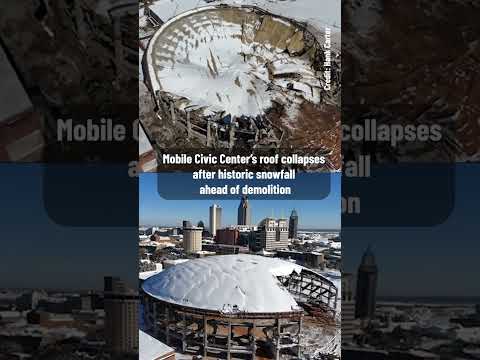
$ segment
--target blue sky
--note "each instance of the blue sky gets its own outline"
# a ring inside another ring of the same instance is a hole
[[[157,175],[144,173],[139,178],[139,204],[140,224],[151,225],[169,225],[176,226],[181,225],[183,219],[196,223],[201,220],[208,225],[209,207],[212,203],[216,203],[222,207],[222,226],[236,224],[237,211],[239,200],[214,201],[210,200],[164,200],[157,192]],[[264,218],[273,214],[276,217],[284,216],[288,217],[292,209],[296,209],[299,216],[299,227],[306,229],[339,229],[341,223],[340,204],[340,182],[341,178],[340,174],[332,174],[330,195],[322,200],[250,200],[252,211],[252,222],[257,223]]]

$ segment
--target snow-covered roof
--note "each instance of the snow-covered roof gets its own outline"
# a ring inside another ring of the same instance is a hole
[[[255,313],[289,312],[300,309],[297,303],[289,292],[281,286],[277,278],[279,276],[286,276],[295,271],[299,273],[303,268],[293,263],[277,259],[253,255],[223,255],[196,259],[169,268],[147,279],[142,286],[146,293],[160,300],[184,306],[228,313],[242,312]]]
[[[139,360],[149,360],[162,358],[169,354],[176,352],[174,349],[154,338],[148,334],[140,330],[139,333],[139,347],[141,350],[139,353]]]

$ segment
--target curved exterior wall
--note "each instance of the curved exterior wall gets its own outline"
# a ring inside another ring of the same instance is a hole
[[[262,346],[264,351],[271,351],[274,359],[280,359],[280,354],[286,350],[292,351],[300,355],[301,349],[301,335],[303,315],[302,311],[294,311],[285,313],[235,314],[225,314],[199,309],[184,307],[159,300],[145,294],[142,299],[146,329],[169,346],[173,345],[185,352],[188,348],[199,348],[198,352],[205,357],[210,356],[229,359],[234,355],[248,356],[253,360],[257,358],[257,350]],[[248,334],[247,337],[238,334]],[[193,327],[196,331],[190,332]]]

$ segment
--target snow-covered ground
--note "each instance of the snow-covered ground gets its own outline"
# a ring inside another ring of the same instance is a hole
[[[298,231],[298,238],[295,243],[302,244],[312,244],[327,247],[334,249],[341,249],[341,243],[338,241],[334,241],[331,239],[338,239],[339,233],[330,232],[310,231]]]

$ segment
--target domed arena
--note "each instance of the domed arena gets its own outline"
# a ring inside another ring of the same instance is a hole
[[[196,259],[171,267],[147,279],[142,286],[145,329],[155,334],[167,344],[176,346],[186,352],[201,353],[205,356],[228,358],[235,354],[245,354],[253,359],[260,354],[267,352],[277,359],[282,353],[299,354],[301,350],[300,338],[305,306],[314,306],[330,316],[334,316],[337,306],[338,289],[333,282],[325,277],[306,268],[287,261],[255,255],[222,255]]]

